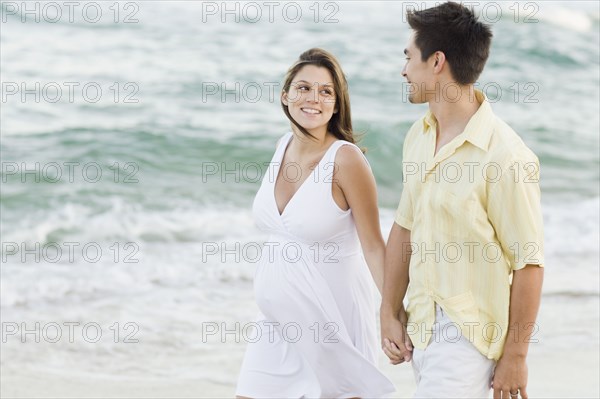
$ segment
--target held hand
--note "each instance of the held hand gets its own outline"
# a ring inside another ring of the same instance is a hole
[[[395,365],[405,362],[409,362],[412,358],[412,344],[406,330],[403,322],[398,318],[390,315],[381,314],[381,344],[384,352],[390,360],[390,363]]]
[[[505,353],[496,365],[492,386],[494,390],[494,399],[517,399],[519,396],[524,399],[529,398],[526,390],[528,375],[528,370],[525,356],[511,355]]]

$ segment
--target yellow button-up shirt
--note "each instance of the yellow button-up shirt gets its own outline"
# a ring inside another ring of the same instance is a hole
[[[512,129],[494,114],[489,103],[481,91],[475,91],[475,97],[481,105],[469,121],[464,131],[434,154],[436,143],[436,119],[430,111],[412,126],[405,139],[403,150],[403,191],[394,222],[411,231],[411,254],[407,296],[408,332],[416,348],[425,349],[430,340],[435,319],[435,303],[439,304],[462,333],[485,357],[496,360],[501,357],[508,329],[511,273],[530,264],[543,266],[543,225],[540,205],[539,160]],[[450,329],[441,333],[441,339],[453,340],[457,331]]]

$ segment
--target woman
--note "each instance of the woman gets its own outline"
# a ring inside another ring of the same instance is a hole
[[[395,391],[393,385],[376,367],[378,349],[371,277],[381,293],[383,281],[384,242],[380,230],[375,179],[363,154],[354,143],[347,83],[338,61],[329,53],[320,49],[312,49],[303,53],[286,75],[281,101],[284,112],[291,122],[293,131],[281,138],[253,205],[254,217],[259,228],[271,234],[264,247],[254,280],[255,295],[260,310],[257,339],[249,343],[240,374],[236,395],[240,397],[260,398],[269,397],[289,398],[310,397],[344,398],[355,397],[382,397]]]

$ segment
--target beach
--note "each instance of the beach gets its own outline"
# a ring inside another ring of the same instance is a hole
[[[66,375],[64,373],[41,369],[15,370],[3,365],[1,397],[28,398],[34,397],[45,398],[55,397],[66,398],[224,398],[235,397],[235,373],[241,364],[243,349],[239,348],[234,354],[223,356],[218,367],[231,371],[229,378],[219,379],[132,378],[73,373]],[[590,337],[588,344],[566,348],[555,348],[550,344],[532,344],[528,358],[529,376],[528,392],[531,398],[597,398],[600,393],[597,386],[598,357],[592,355],[599,350],[597,338]],[[380,359],[381,370],[392,380],[397,389],[392,398],[411,398],[414,391],[415,385],[411,366],[406,364],[393,366]],[[540,322],[554,323],[555,316],[546,308],[560,304],[560,299],[544,305],[540,317]],[[586,325],[577,328],[593,328],[598,322],[597,316]],[[169,368],[168,361],[162,367]]]

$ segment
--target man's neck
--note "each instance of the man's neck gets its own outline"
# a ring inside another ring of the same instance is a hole
[[[461,91],[460,96],[454,89],[445,91],[438,102],[430,101],[429,104],[430,109],[437,121],[437,135],[438,139],[450,140],[463,132],[470,119],[477,111],[481,105],[475,95],[475,91],[473,85],[457,86]]]

